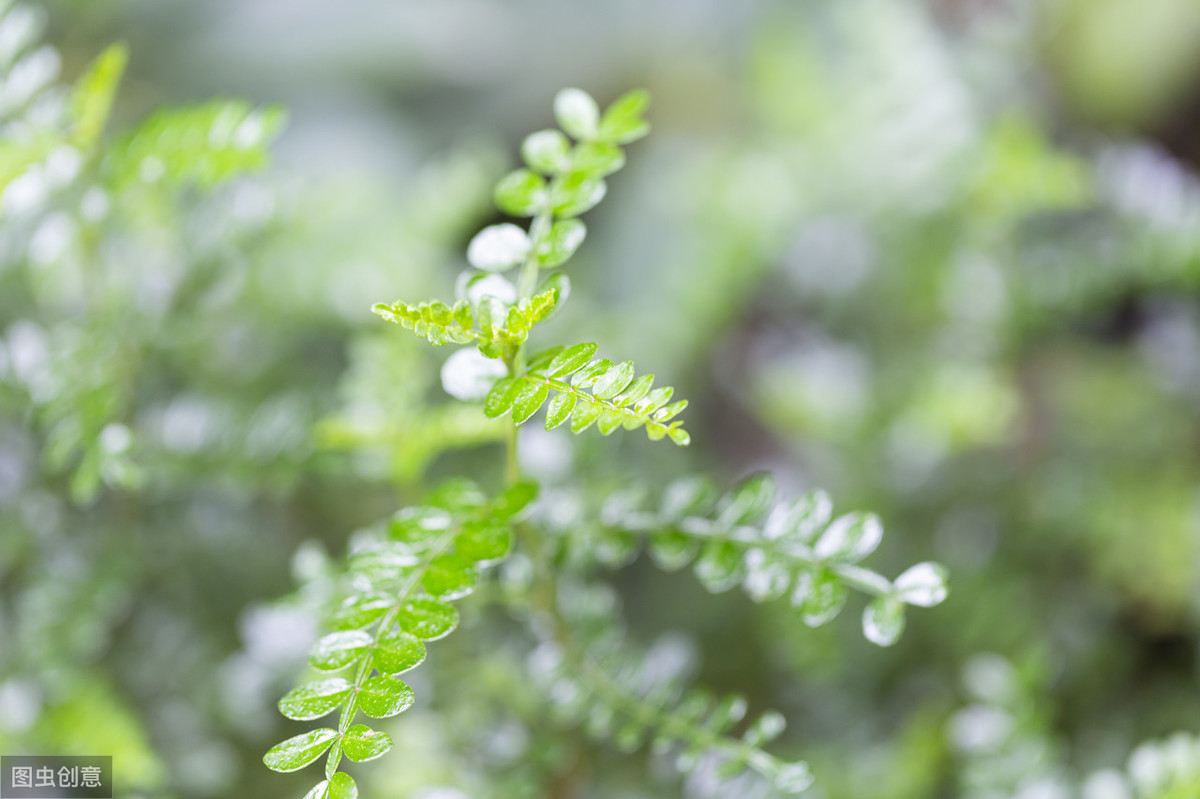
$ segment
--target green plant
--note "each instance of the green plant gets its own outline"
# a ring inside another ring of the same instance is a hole
[[[520,472],[517,429],[546,406],[545,429],[568,423],[576,435],[593,425],[605,436],[620,428],[645,430],[649,437],[687,446],[689,437],[677,415],[687,406],[669,387],[653,387],[653,375],[637,376],[633,364],[595,357],[599,347],[590,342],[525,354],[531,332],[565,302],[571,285],[563,273],[542,274],[567,262],[585,238],[586,226],[577,218],[605,197],[607,176],[626,162],[622,146],[646,135],[646,92],[630,92],[601,112],[592,98],[576,88],[558,94],[554,110],[561,129],[534,132],[520,148],[528,167],[508,173],[495,187],[496,206],[510,216],[533,218],[528,231],[508,222],[486,227],[469,243],[468,258],[477,271],[460,280],[456,302],[378,304],[374,312],[436,345],[469,345],[450,356],[442,370],[443,387],[456,398],[478,404],[486,418],[505,418],[505,487],[493,497],[463,478],[445,481],[418,506],[406,508],[356,540],[340,578],[338,596],[321,619],[327,632],[310,651],[309,664],[328,675],[301,685],[279,701],[284,716],[306,722],[340,711],[338,723],[295,736],[270,749],[263,761],[275,771],[296,771],[326,755],[325,778],[308,793],[309,798],[357,796],[355,780],[340,769],[343,757],[360,763],[381,756],[393,746],[388,735],[356,720],[396,716],[412,705],[414,693],[398,676],[424,661],[426,642],[446,637],[458,624],[459,612],[450,602],[474,591],[484,568],[502,560],[516,547],[528,569],[506,582],[505,601],[528,625],[539,644],[529,659],[537,680],[565,724],[578,724],[630,751],[650,740],[659,751],[675,751],[681,771],[716,765],[724,779],[764,783],[787,794],[801,792],[813,782],[805,761],[784,761],[761,748],[783,731],[783,718],[770,710],[742,728],[747,700],[686,689],[679,669],[662,668],[653,652],[640,657],[612,618],[614,597],[591,573],[596,564],[616,564],[635,556],[644,540],[655,563],[672,570],[694,562],[696,576],[713,593],[741,586],[758,603],[787,596],[808,625],[822,625],[840,613],[851,587],[874,596],[862,617],[866,638],[886,647],[903,631],[905,605],[932,606],[946,597],[944,570],[932,562],[916,565],[893,581],[859,565],[881,542],[879,518],[857,512],[833,518],[830,498],[820,491],[779,503],[772,480],[756,474],[721,496],[703,479],[673,482],[650,510],[626,492],[613,495],[593,520],[548,512],[537,485]],[[501,274],[519,267],[515,284]]]

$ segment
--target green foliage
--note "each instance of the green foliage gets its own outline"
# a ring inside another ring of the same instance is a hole
[[[328,677],[300,685],[280,700],[279,711],[288,718],[301,721],[316,720],[340,709],[338,728],[323,728],[282,741],[264,755],[264,763],[274,771],[298,771],[327,753],[326,781],[315,786],[311,795],[350,796],[357,789],[337,770],[342,755],[358,763],[381,757],[393,746],[388,734],[354,722],[359,711],[373,719],[391,718],[409,708],[415,699],[412,689],[396,676],[420,665],[425,656],[425,642],[444,638],[458,626],[458,612],[449,602],[473,592],[481,568],[503,559],[511,545],[513,520],[537,494],[534,484],[517,482],[496,500],[490,500],[469,480],[453,480],[433,490],[427,505],[407,508],[395,514],[379,533],[352,553],[344,582],[350,590],[323,620],[331,631],[315,643],[308,656],[311,667],[326,673],[346,671],[347,677]]]
[[[673,569],[691,563],[702,584],[715,593],[740,585],[758,602],[788,595],[805,623],[817,627],[839,614],[851,586],[875,596],[862,617],[865,635],[880,646],[892,645],[904,631],[905,605],[935,606],[946,597],[945,570],[932,562],[915,566],[893,581],[858,565],[879,546],[883,529],[877,516],[854,513],[831,519],[832,503],[822,491],[777,505],[771,478],[754,475],[718,499],[702,480],[684,480],[670,485],[657,512],[640,511],[614,496],[595,527],[587,520],[571,520],[558,548],[542,538],[545,518],[518,522],[512,518],[532,500],[538,488],[521,479],[516,429],[546,407],[546,431],[568,423],[575,434],[594,425],[602,435],[644,427],[649,437],[687,445],[691,439],[676,416],[688,405],[648,375],[638,376],[632,362],[596,358],[597,343],[555,346],[527,357],[524,348],[534,327],[562,305],[570,289],[565,277],[556,273],[538,289],[540,271],[567,261],[587,235],[576,218],[606,194],[604,177],[625,165],[620,145],[645,135],[645,92],[630,92],[604,112],[581,90],[567,89],[555,98],[555,115],[564,132],[544,130],[527,137],[520,150],[528,165],[500,179],[493,199],[509,215],[535,217],[529,232],[509,223],[488,226],[472,239],[466,256],[477,272],[462,276],[455,305],[440,302],[376,304],[373,311],[436,345],[473,345],[447,358],[441,374],[444,389],[459,400],[482,401],[482,417],[506,418],[507,490],[494,502],[462,478],[443,484],[421,505],[398,512],[386,527],[353,546],[342,584],[350,590],[322,621],[329,632],[312,647],[308,664],[320,672],[353,675],[321,678],[301,685],[283,697],[278,708],[286,718],[310,722],[340,709],[340,724],[283,741],[263,761],[278,772],[302,768],[328,752],[326,779],[313,792],[332,790],[342,755],[359,762],[381,756],[394,745],[386,733],[354,722],[358,713],[388,719],[413,703],[413,691],[396,676],[423,663],[426,641],[441,639],[458,627],[459,614],[451,602],[475,590],[482,566],[504,559],[517,536],[532,575],[507,601],[524,612],[542,647],[533,656],[535,682],[558,707],[562,719],[629,752],[652,740],[656,752],[673,751],[682,773],[714,766],[733,792],[755,780],[785,794],[801,793],[813,783],[807,762],[781,760],[761,748],[783,732],[782,715],[769,711],[736,735],[748,706],[739,696],[717,700],[701,689],[685,689],[679,673],[662,673],[652,652],[639,661],[612,618],[605,588],[578,580],[577,567],[591,556],[613,563],[634,556],[640,535],[658,564]],[[500,275],[519,264],[516,286]],[[572,546],[590,550],[583,558],[570,554]]]
[[[905,606],[933,607],[947,598],[946,569],[935,562],[913,565],[893,581],[859,564],[882,543],[882,525],[875,515],[852,512],[833,519],[830,496],[818,490],[787,501],[777,501],[774,481],[767,475],[757,473],[722,495],[705,478],[685,478],[668,485],[656,508],[644,509],[639,492],[613,494],[600,511],[598,522],[572,519],[583,531],[564,541],[569,561],[594,559],[611,566],[620,566],[635,557],[643,544],[651,559],[662,569],[673,571],[691,565],[698,580],[710,591],[718,594],[740,585],[749,598],[759,603],[786,598],[806,624],[815,628],[831,622],[842,611],[851,588],[873,597],[861,617],[864,636],[877,645],[890,646],[899,639],[904,629]]]
[[[680,421],[670,421],[688,405],[686,399],[668,405],[674,390],[670,387],[653,388],[653,374],[636,377],[632,362],[613,363],[606,359],[591,359],[598,347],[594,342],[564,348],[556,347],[533,356],[526,370],[518,375],[497,380],[484,400],[484,414],[492,419],[511,413],[513,423],[522,424],[539,411],[553,392],[544,426],[549,431],[569,421],[571,432],[578,434],[594,424],[602,435],[609,435],[619,428],[629,430],[645,428],[651,441],[666,436],[681,446],[689,444],[690,439]]]
[[[246,102],[221,100],[183,108],[171,109],[154,114],[129,136],[116,144],[111,154],[109,167],[125,182],[160,183],[170,187],[193,183],[203,187],[212,187],[234,176],[261,169],[268,160],[268,146],[282,129],[285,119],[282,109],[275,107],[258,109]]]
[[[673,390],[669,387],[652,390],[653,375],[635,379],[632,362],[590,361],[596,344],[546,350],[525,362],[522,350],[534,326],[554,313],[570,292],[565,276],[556,275],[546,281],[547,289],[535,293],[540,270],[558,267],[570,259],[586,237],[586,225],[575,217],[593,207],[608,191],[604,177],[620,169],[626,161],[620,146],[647,134],[649,127],[642,117],[649,100],[644,92],[632,92],[616,100],[602,116],[593,98],[577,89],[566,89],[555,98],[555,118],[576,143],[558,130],[543,130],[527,136],[520,149],[530,169],[517,169],[500,179],[493,194],[498,209],[515,217],[535,217],[528,232],[510,222],[486,227],[471,240],[466,254],[473,268],[497,277],[469,276],[461,283],[467,295],[451,306],[441,302],[376,304],[375,313],[412,331],[433,344],[474,344],[484,357],[502,361],[508,376],[489,375],[487,366],[452,358],[442,376],[445,384],[473,384],[486,379],[492,386],[480,392],[488,419],[511,413],[517,425],[529,419],[553,395],[546,423],[549,430],[569,420],[575,434],[593,425],[605,436],[619,429],[645,428],[652,441],[666,437],[683,446],[691,440],[679,421],[670,421],[686,407],[686,400],[667,405]],[[516,289],[498,275],[519,265],[521,269]],[[477,399],[474,389],[450,392],[461,399]]]
[[[475,344],[485,357],[508,360],[514,357],[518,349],[526,340],[532,327],[553,313],[560,299],[560,289],[554,287],[528,298],[522,298],[517,304],[507,308],[493,297],[486,297],[473,309],[469,300],[462,300],[451,306],[435,301],[412,306],[399,302],[390,305],[377,303],[372,310],[379,316],[412,331],[436,346],[448,344]]]

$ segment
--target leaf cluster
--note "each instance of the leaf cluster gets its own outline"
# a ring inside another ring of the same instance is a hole
[[[386,526],[386,534],[351,554],[346,582],[351,590],[324,620],[329,632],[315,643],[309,655],[309,666],[328,674],[344,672],[346,676],[329,676],[301,685],[279,700],[282,715],[300,721],[315,720],[341,709],[339,726],[320,728],[283,741],[268,751],[263,762],[274,771],[288,772],[302,769],[328,752],[325,780],[309,792],[313,798],[353,796],[354,780],[336,771],[342,756],[359,763],[385,754],[393,746],[388,734],[354,722],[359,712],[375,720],[394,716],[412,706],[413,690],[397,676],[423,663],[426,642],[443,638],[458,626],[458,612],[450,601],[472,593],[481,568],[503,559],[512,544],[511,520],[536,496],[534,485],[519,482],[492,501],[468,480],[452,480],[435,489],[425,505],[407,508],[395,514]]]
[[[514,424],[522,424],[535,414],[554,393],[547,410],[545,429],[551,430],[569,421],[571,432],[578,434],[594,424],[601,435],[609,435],[620,427],[629,430],[645,428],[651,441],[667,436],[678,445],[687,445],[691,440],[680,421],[671,420],[688,406],[686,399],[669,404],[673,391],[671,387],[653,388],[654,375],[637,376],[632,361],[614,364],[611,360],[593,357],[599,346],[594,343],[583,343],[568,348],[555,347],[534,356],[524,373],[498,380],[484,400],[484,414],[494,419],[510,413]]]
[[[654,562],[667,571],[690,566],[699,581],[712,593],[725,592],[739,585],[755,603],[786,598],[806,624],[815,628],[834,620],[845,606],[852,588],[873,596],[861,617],[864,636],[882,647],[897,642],[905,627],[905,605],[932,607],[947,597],[946,572],[943,566],[930,562],[913,565],[893,581],[860,565],[882,542],[882,524],[875,514],[852,512],[835,517],[829,495],[818,490],[784,501],[777,499],[777,487],[769,475],[756,473],[721,495],[706,478],[688,477],[669,484],[655,507],[643,508],[641,492],[620,492],[611,496],[600,511],[598,523],[579,522],[587,533],[564,537],[566,547],[587,552],[568,556],[597,559],[615,566],[636,557],[643,544]]]

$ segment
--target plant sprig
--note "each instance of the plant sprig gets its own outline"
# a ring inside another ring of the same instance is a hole
[[[415,698],[412,689],[397,676],[424,662],[426,641],[439,640],[458,626],[458,612],[449,602],[473,592],[481,568],[505,557],[512,542],[511,521],[537,494],[531,483],[517,483],[492,502],[470,481],[452,480],[435,490],[425,505],[399,511],[373,541],[351,554],[345,582],[351,590],[328,616],[329,633],[316,642],[309,653],[309,666],[326,674],[346,671],[354,677],[328,677],[301,685],[279,700],[281,714],[298,721],[316,720],[340,709],[338,727],[324,727],[285,740],[267,752],[263,762],[274,771],[287,772],[302,769],[328,752],[324,779],[308,795],[313,799],[332,799],[356,795],[353,778],[337,770],[343,755],[356,763],[381,757],[393,746],[388,734],[354,722],[359,712],[372,719],[390,718],[409,708]]]
[[[883,531],[876,516],[852,513],[832,520],[830,499],[819,492],[776,505],[774,484],[764,476],[751,477],[719,499],[699,481],[682,481],[669,488],[657,511],[644,511],[617,494],[600,513],[599,523],[573,518],[554,547],[554,522],[513,519],[537,490],[520,475],[517,429],[545,407],[547,431],[567,424],[575,434],[594,426],[604,436],[623,428],[686,446],[691,440],[678,416],[688,405],[668,386],[654,386],[654,375],[638,375],[632,362],[598,358],[596,342],[552,347],[527,358],[525,349],[535,327],[560,308],[570,291],[563,274],[541,277],[570,259],[587,235],[578,217],[606,196],[606,177],[626,163],[621,146],[646,134],[646,93],[631,91],[604,112],[581,90],[567,89],[554,100],[560,130],[542,130],[527,137],[520,149],[527,165],[502,177],[493,195],[501,212],[533,219],[527,230],[508,222],[485,227],[466,249],[472,270],[459,279],[457,302],[395,303],[374,305],[375,313],[436,345],[463,344],[442,366],[442,385],[454,398],[482,403],[481,416],[505,422],[507,490],[493,502],[465,480],[446,484],[421,506],[400,512],[390,524],[390,534],[350,554],[350,594],[325,619],[331,632],[317,643],[309,662],[320,671],[349,670],[354,678],[330,677],[303,685],[283,698],[279,709],[292,719],[311,720],[341,709],[340,724],[292,738],[267,752],[266,763],[277,770],[297,770],[327,753],[326,778],[311,791],[308,799],[351,799],[358,794],[352,779],[337,769],[343,755],[356,762],[380,756],[392,746],[386,733],[355,723],[358,713],[381,719],[401,712],[412,703],[412,691],[396,676],[422,662],[425,644],[454,630],[458,616],[450,601],[473,590],[481,564],[503,558],[514,538],[530,570],[519,596],[507,596],[510,605],[526,611],[541,654],[537,683],[565,702],[568,719],[628,750],[652,740],[656,747],[678,750],[677,764],[686,772],[715,757],[723,778],[767,780],[774,790],[798,794],[813,781],[806,762],[781,760],[761,748],[783,730],[782,715],[766,712],[739,736],[732,733],[748,709],[737,696],[718,700],[675,679],[653,679],[649,661],[634,658],[608,603],[588,608],[585,599],[604,593],[600,585],[572,583],[573,547],[587,548],[586,558],[615,560],[635,554],[643,537],[654,559],[667,569],[693,563],[698,578],[713,592],[742,585],[757,602],[789,594],[807,624],[825,623],[840,611],[850,586],[876,595],[863,617],[866,636],[882,646],[896,641],[904,627],[904,604],[933,605],[945,597],[944,572],[935,564],[920,564],[893,582],[857,564],[877,547]],[[514,282],[503,274],[519,267]]]

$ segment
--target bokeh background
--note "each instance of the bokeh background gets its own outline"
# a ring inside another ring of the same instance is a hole
[[[790,490],[824,486],[840,508],[875,509],[889,531],[876,562],[886,574],[930,558],[951,568],[952,597],[938,609],[912,614],[902,642],[880,651],[856,633],[858,605],[831,626],[810,631],[791,610],[703,592],[688,575],[662,575],[643,559],[610,575],[640,636],[678,629],[696,642],[703,682],[782,710],[791,722],[780,752],[808,758],[828,799],[1198,797],[1200,789],[1200,559],[1200,5],[1192,0],[666,0],[590,3],[543,0],[105,0],[51,0],[6,8],[0,31],[5,66],[52,44],[46,82],[73,80],[110,41],[126,41],[132,54],[109,129],[118,138],[159,108],[235,96],[288,109],[267,170],[197,189],[159,190],[145,173],[100,194],[62,192],[0,210],[0,751],[113,753],[122,797],[298,797],[306,787],[263,769],[260,754],[292,729],[274,710],[315,632],[297,586],[329,569],[355,529],[389,513],[437,476],[464,471],[492,480],[499,458],[494,429],[442,395],[436,373],[445,353],[408,340],[368,312],[373,301],[451,296],[471,234],[494,219],[489,187],[513,162],[523,133],[550,125],[553,93],[577,85],[605,102],[634,86],[652,91],[652,131],[589,219],[589,241],[568,268],[576,289],[545,340],[596,340],[678,387],[694,443],[684,451],[629,436],[603,440],[531,433],[523,443],[532,472],[573,473],[598,493],[640,474],[650,486],[698,470],[727,481],[767,468]],[[373,799],[526,795],[545,736],[483,652],[503,647],[505,626],[480,622],[435,650],[419,673],[421,704],[389,727],[401,751],[355,772]],[[662,797],[685,791],[647,762],[598,750],[588,797]]]

